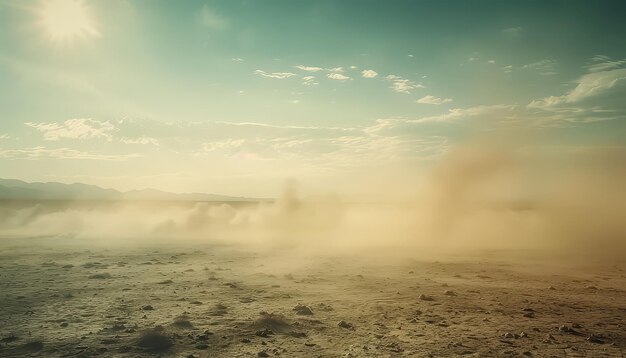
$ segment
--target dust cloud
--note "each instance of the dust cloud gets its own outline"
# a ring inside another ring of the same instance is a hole
[[[626,209],[626,153],[620,148],[580,149],[541,148],[482,141],[465,143],[451,150],[421,178],[390,178],[388,186],[415,181],[414,192],[406,194],[412,199],[399,202],[386,201],[384,185],[379,185],[366,194],[370,200],[358,202],[334,194],[312,197],[301,196],[296,180],[286,183],[283,195],[273,202],[247,203],[81,202],[55,203],[39,203],[23,207],[4,207],[0,209],[0,235],[4,237],[70,237],[107,243],[204,241],[227,244],[241,244],[257,248],[290,248],[313,253],[329,251],[350,253],[371,249],[414,255],[425,252],[460,252],[467,250],[533,249],[553,253],[580,253],[597,256],[611,256],[626,249],[626,221],[622,220]]]

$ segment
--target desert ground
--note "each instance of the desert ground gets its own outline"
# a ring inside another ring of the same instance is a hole
[[[466,356],[483,357],[623,357],[626,352],[626,270],[620,263],[559,263],[527,253],[477,252],[471,255],[413,259],[404,255],[395,260],[364,254],[306,256],[279,250],[258,251],[239,245],[201,243],[142,245],[127,247],[87,244],[75,238],[3,238],[0,262],[0,357],[48,356],[57,357],[75,356],[248,357],[396,357],[405,356],[428,357]]]

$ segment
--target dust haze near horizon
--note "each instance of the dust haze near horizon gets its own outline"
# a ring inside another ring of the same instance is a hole
[[[174,3],[162,1],[1,0],[0,113],[0,162],[3,177],[32,181],[93,184],[120,190],[151,188],[175,192],[198,192],[251,197],[278,197],[277,202],[252,205],[198,203],[186,205],[108,204],[3,208],[0,230],[4,236],[66,236],[100,239],[195,239],[293,246],[316,252],[307,242],[314,241],[319,250],[410,246],[420,249],[537,248],[611,254],[624,248],[625,226],[620,217],[624,212],[626,50],[622,43],[626,27],[614,18],[624,6],[619,2],[481,2],[476,4],[399,1],[393,8],[376,1],[328,1],[311,3],[227,1]]]

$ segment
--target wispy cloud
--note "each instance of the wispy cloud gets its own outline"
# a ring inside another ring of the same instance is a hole
[[[378,74],[376,71],[372,70],[363,70],[361,73],[362,77],[365,78],[374,78],[378,76]]]
[[[597,72],[611,70],[626,67],[626,59],[620,60],[614,60],[609,57],[602,55],[596,55],[591,59],[591,63],[588,67],[590,72]]]
[[[452,99],[448,98],[441,98],[430,95],[427,95],[417,100],[417,103],[424,104],[436,105],[440,105],[446,103],[452,102]]]
[[[311,72],[316,72],[321,71],[324,69],[320,67],[306,66],[302,65],[298,65],[294,67],[304,71]]]
[[[152,145],[159,146],[159,141],[155,138],[154,138],[142,136],[140,137],[134,138],[130,138],[124,137],[120,139],[121,142],[127,144],[137,144],[146,145],[150,144]]]
[[[511,37],[518,37],[522,36],[524,32],[524,28],[520,26],[516,27],[512,27],[503,29],[501,32],[503,35]]]
[[[557,74],[556,70],[557,60],[545,59],[539,61],[521,66],[521,69],[528,69],[536,71],[542,75],[553,75]]]
[[[55,141],[64,138],[78,139],[103,138],[111,141],[112,135],[117,129],[114,125],[107,121],[99,121],[86,118],[81,118],[79,119],[71,119],[67,120],[62,123],[39,123],[27,122],[26,125],[33,128],[42,133],[45,140]]]
[[[33,148],[0,150],[0,157],[10,159],[24,159],[29,160],[52,159],[71,159],[94,160],[119,161],[125,160],[141,156],[138,154],[117,154],[113,155],[109,154],[99,154],[82,151],[66,148],[47,148],[42,146],[32,147]]]
[[[390,87],[394,92],[401,93],[410,94],[413,89],[421,88],[425,88],[425,86],[416,83],[410,80],[401,77],[393,74],[391,75],[386,75],[385,79],[392,82],[392,86]]]
[[[614,110],[618,108],[626,109],[623,99],[626,94],[626,68],[596,72],[592,72],[583,76],[579,79],[576,87],[564,95],[558,96],[551,96],[538,100],[532,101],[528,107],[541,108],[557,108],[561,106],[584,102],[593,101],[595,106],[609,107]]]
[[[351,78],[340,73],[336,72],[335,73],[331,73],[327,75],[327,77],[333,80],[341,80],[339,81],[347,80],[351,79]]]
[[[314,76],[304,76],[303,78],[302,76],[303,84],[307,86],[315,85],[319,84],[315,81],[316,79],[316,77]]]
[[[278,72],[268,73],[262,70],[257,69],[253,72],[257,75],[270,78],[283,79],[295,76],[297,75],[295,73],[285,72]]]

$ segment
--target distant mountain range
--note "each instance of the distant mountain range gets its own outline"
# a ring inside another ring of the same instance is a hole
[[[257,201],[266,199],[227,196],[223,195],[199,193],[188,193],[178,194],[152,189],[133,190],[124,192],[113,189],[107,189],[96,186],[79,183],[67,184],[52,182],[48,182],[44,183],[38,182],[29,183],[24,181],[12,179],[0,179],[0,200],[113,200],[134,200],[139,201],[144,200],[167,201]]]

